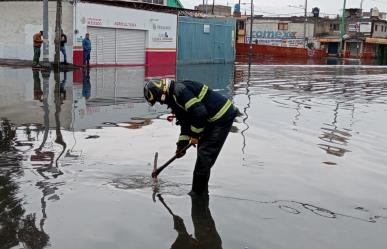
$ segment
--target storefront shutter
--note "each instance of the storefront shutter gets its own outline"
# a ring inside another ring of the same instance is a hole
[[[92,43],[91,64],[116,64],[116,30],[110,28],[92,27],[88,27],[88,32],[90,35],[90,39]]]
[[[117,29],[116,32],[117,52],[116,50],[117,56],[117,64],[145,64],[145,31],[139,30],[135,30]]]

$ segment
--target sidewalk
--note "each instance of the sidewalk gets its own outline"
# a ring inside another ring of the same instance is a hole
[[[9,59],[1,59],[0,57],[0,67],[8,67],[19,68],[32,67],[32,62],[31,60],[27,60]],[[81,67],[72,64],[68,64],[66,65],[62,63],[60,65],[60,70],[66,70],[71,71],[80,69]],[[51,69],[53,69],[53,64],[51,61]]]

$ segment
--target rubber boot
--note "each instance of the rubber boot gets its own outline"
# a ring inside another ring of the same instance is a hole
[[[196,174],[194,172],[193,178],[192,189],[188,194],[193,197],[196,196],[208,196],[208,183],[209,177],[208,175]]]

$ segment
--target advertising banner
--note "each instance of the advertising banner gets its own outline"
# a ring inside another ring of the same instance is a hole
[[[288,47],[296,47],[303,48],[304,45],[303,40],[304,39],[279,39],[261,38],[253,38],[252,44],[265,45],[275,46]],[[250,42],[250,38],[248,36],[246,39],[246,43],[248,43]]]

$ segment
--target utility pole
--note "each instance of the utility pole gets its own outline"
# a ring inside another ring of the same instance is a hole
[[[340,39],[339,52],[339,56],[343,55],[342,54],[343,48],[343,40],[345,29],[345,20],[346,20],[345,16],[346,0],[344,0],[342,14],[340,25]]]
[[[360,8],[363,13],[363,4],[364,0],[361,0],[360,4]]]
[[[44,133],[41,145],[39,147],[36,151],[41,151],[45,145],[45,144],[47,141],[49,133],[50,128],[49,123],[49,105],[48,101],[49,91],[49,87],[50,71],[48,70],[42,70],[41,72],[43,79],[43,100],[44,120]]]
[[[43,0],[43,65],[44,67],[48,67],[50,66],[49,61],[49,49],[48,30],[48,0]]]
[[[251,7],[250,20],[251,18],[250,23],[250,32],[249,49],[249,64],[251,64],[252,60],[252,41],[253,37],[252,35],[253,29],[254,13],[253,15],[254,11],[253,0],[251,0]]]
[[[62,21],[62,0],[57,0],[56,18],[55,37],[55,54],[54,63],[55,67],[59,68],[60,62],[60,49],[61,39]]]
[[[306,39],[307,23],[308,20],[307,15],[307,0],[305,0],[304,13],[304,34],[303,38],[304,40],[303,45],[304,43],[304,49],[306,46],[306,41],[307,37]]]
[[[214,14],[215,0],[213,0],[212,9],[212,15],[214,15]]]

